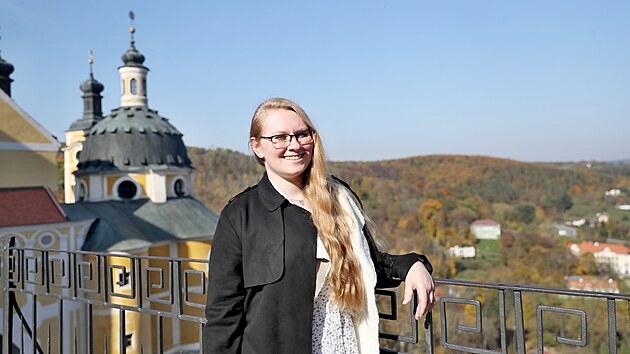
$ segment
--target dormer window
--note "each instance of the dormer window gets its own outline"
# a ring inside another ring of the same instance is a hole
[[[130,91],[132,95],[137,95],[137,80],[134,78],[133,77],[130,81]]]

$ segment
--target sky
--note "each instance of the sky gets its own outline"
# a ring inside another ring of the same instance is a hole
[[[103,107],[105,115],[121,104],[118,67],[122,65],[121,56],[129,46],[130,9],[135,13],[136,47],[146,58],[149,107],[157,110],[183,133],[187,146],[230,149],[248,153],[249,122],[256,106],[269,97],[286,97],[298,102],[315,122],[331,161],[368,161],[437,154],[480,155],[529,161],[612,161],[630,158],[630,1],[533,0],[523,1],[489,0],[376,0],[260,1],[126,0],[90,1],[0,0],[0,56],[14,65],[12,97],[29,114],[62,142],[69,125],[83,115],[80,85],[89,75],[88,52],[93,49],[95,78],[105,85]]]

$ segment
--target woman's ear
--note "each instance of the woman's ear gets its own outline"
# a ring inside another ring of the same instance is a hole
[[[264,155],[262,149],[262,148],[260,145],[260,141],[254,138],[255,137],[250,137],[250,145],[252,149],[253,153],[254,152],[258,158],[263,159],[264,159]]]

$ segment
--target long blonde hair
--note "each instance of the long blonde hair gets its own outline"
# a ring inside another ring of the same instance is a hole
[[[313,155],[310,164],[303,174],[304,193],[312,208],[312,220],[327,251],[331,260],[329,279],[337,305],[349,311],[355,316],[365,315],[365,308],[366,290],[362,280],[361,266],[352,246],[350,225],[346,222],[347,215],[340,203],[338,196],[341,185],[330,176],[324,151],[322,141],[314,125],[306,113],[299,105],[292,101],[284,98],[272,98],[262,103],[256,110],[252,119],[250,129],[250,138],[260,139],[264,125],[264,121],[269,111],[276,110],[286,110],[295,112],[303,121],[312,132],[314,141]],[[264,159],[255,155],[256,160],[264,167]]]

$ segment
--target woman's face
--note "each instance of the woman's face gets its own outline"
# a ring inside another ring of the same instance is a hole
[[[280,178],[296,185],[302,185],[302,175],[311,162],[314,146],[313,142],[302,145],[298,142],[296,137],[292,137],[288,147],[277,149],[270,140],[263,138],[257,139],[251,138],[252,149],[257,156],[264,159],[266,171],[270,179],[275,180]],[[266,137],[282,134],[296,134],[305,132],[309,129],[299,115],[292,111],[281,109],[276,109],[268,112],[264,119],[262,132],[261,136]]]

